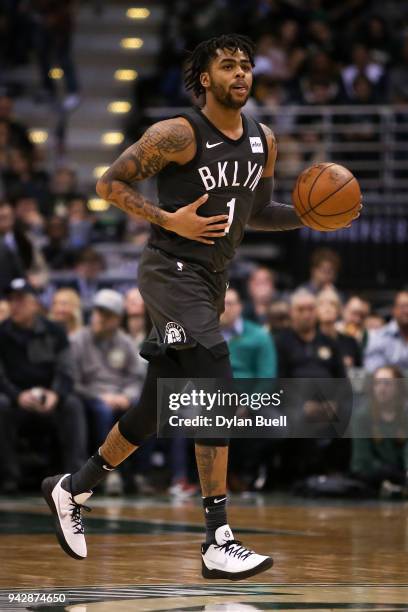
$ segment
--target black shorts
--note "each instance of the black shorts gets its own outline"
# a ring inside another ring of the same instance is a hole
[[[156,248],[148,245],[144,250],[141,257],[138,276],[138,285],[153,325],[152,331],[142,346],[141,355],[147,359],[169,349],[184,349],[194,347],[198,343],[208,349],[225,342],[220,330],[219,318],[224,309],[225,292],[227,287],[227,271],[211,272],[203,266],[175,258]]]

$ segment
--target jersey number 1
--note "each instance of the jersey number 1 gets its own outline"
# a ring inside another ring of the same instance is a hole
[[[235,206],[236,198],[232,198],[228,203],[227,201],[227,206],[229,209],[228,219],[227,220],[228,226],[225,230],[225,234],[228,234],[233,219]]]

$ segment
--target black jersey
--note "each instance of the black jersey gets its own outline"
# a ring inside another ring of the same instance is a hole
[[[200,264],[212,271],[224,270],[233,257],[236,249],[243,237],[244,231],[252,210],[256,187],[262,175],[268,153],[266,139],[263,130],[255,120],[242,113],[243,129],[242,135],[237,141],[229,138],[216,128],[198,108],[194,108],[182,115],[189,121],[195,132],[197,150],[194,158],[184,166],[172,162],[158,174],[158,194],[160,207],[169,212],[174,212],[180,207],[191,203],[207,192],[209,196],[208,200],[198,209],[197,214],[208,217],[228,213],[230,226],[226,236],[214,238],[216,244],[208,245],[182,237],[157,225],[152,225],[149,244],[179,259]]]

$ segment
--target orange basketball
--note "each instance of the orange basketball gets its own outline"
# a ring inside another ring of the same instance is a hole
[[[343,228],[349,225],[359,209],[361,202],[361,193],[358,181],[348,169],[336,163],[319,163],[305,170],[299,175],[292,194],[293,203],[300,218],[305,225],[319,231],[329,231]]]

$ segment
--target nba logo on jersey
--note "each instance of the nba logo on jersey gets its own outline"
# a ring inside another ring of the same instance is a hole
[[[263,153],[263,147],[262,142],[260,137],[249,137],[252,152],[255,153]]]
[[[186,342],[186,335],[184,330],[182,326],[175,322],[171,321],[166,324],[164,342],[165,344],[184,343]]]

